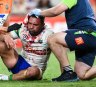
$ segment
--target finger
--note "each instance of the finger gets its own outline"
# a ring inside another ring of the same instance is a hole
[[[10,47],[13,48],[17,47],[16,46],[15,42],[12,40],[10,43]]]
[[[11,46],[13,48],[15,48],[15,43],[11,43],[10,47]]]
[[[9,48],[10,48],[9,44],[6,40],[5,43],[8,49]]]
[[[13,48],[14,45],[12,41],[5,40],[7,41],[5,42],[8,48]]]

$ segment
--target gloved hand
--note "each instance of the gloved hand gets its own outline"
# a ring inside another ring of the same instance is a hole
[[[40,16],[40,14],[41,10],[39,9],[35,9],[31,10],[28,14],[29,16],[34,14],[36,16]]]
[[[22,25],[22,24],[23,23],[19,24],[16,23],[8,27],[7,33],[8,32],[10,32],[11,31],[20,29]]]

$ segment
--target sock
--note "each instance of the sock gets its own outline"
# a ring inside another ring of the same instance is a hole
[[[70,71],[74,72],[73,71],[73,68],[72,70],[71,65],[63,67],[63,70],[67,72]]]
[[[12,80],[13,74],[9,75],[8,79],[11,80]]]
[[[9,80],[8,75],[6,75],[0,74],[0,80]]]

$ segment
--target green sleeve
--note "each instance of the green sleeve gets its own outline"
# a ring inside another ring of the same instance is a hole
[[[77,0],[61,0],[61,2],[68,6],[69,10],[70,9],[75,5],[77,4]]]

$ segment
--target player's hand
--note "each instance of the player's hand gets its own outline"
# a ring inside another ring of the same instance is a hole
[[[7,34],[3,36],[3,39],[8,48],[16,48],[16,45],[12,37],[8,34]]]
[[[35,9],[31,10],[28,14],[29,16],[35,14],[33,15],[40,16],[40,14],[41,10],[39,9]]]
[[[0,31],[1,31],[4,32],[2,31],[7,32],[7,27],[0,27]]]

